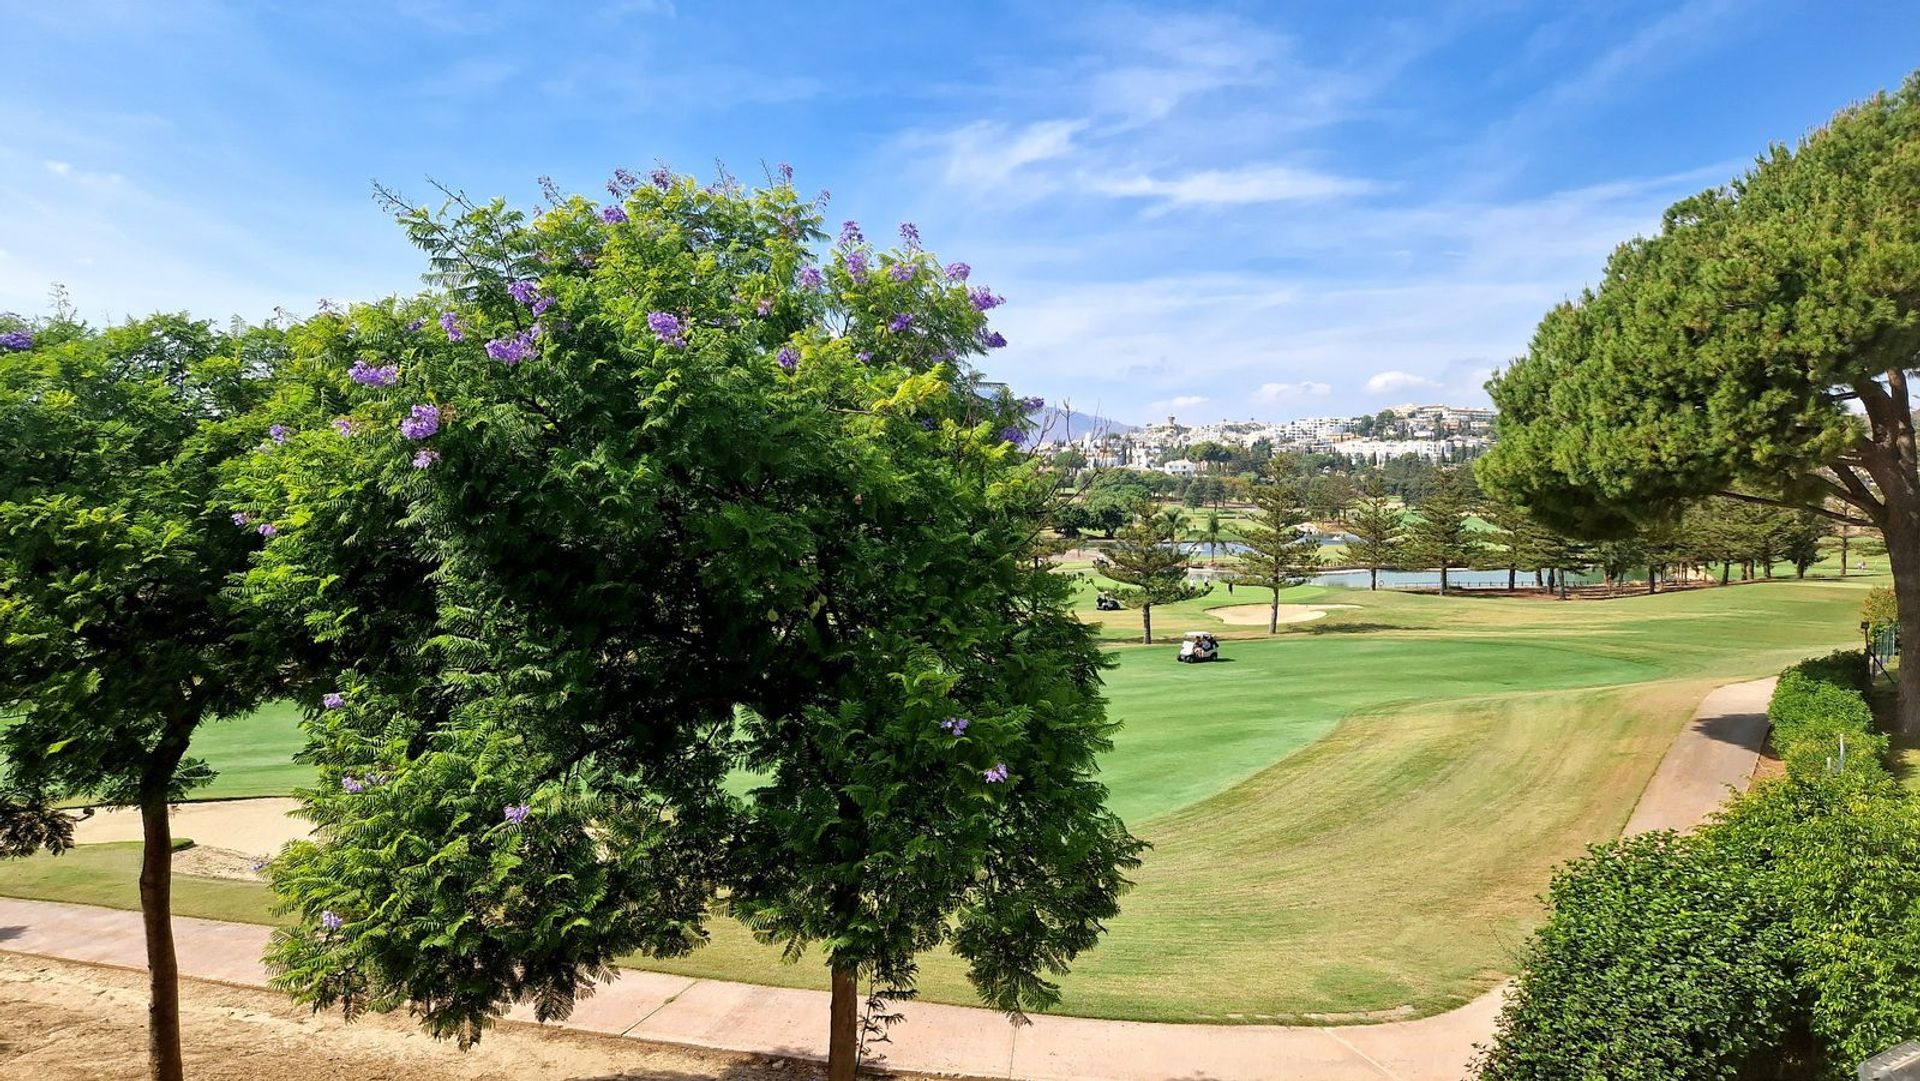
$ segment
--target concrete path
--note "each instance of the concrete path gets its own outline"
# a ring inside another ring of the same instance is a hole
[[[1029,1027],[1015,1028],[991,1010],[929,1003],[906,1003],[890,1044],[881,1046],[887,1067],[902,1070],[1036,1081],[1169,1081],[1188,1078],[1233,1081],[1459,1081],[1472,1057],[1474,1044],[1490,1036],[1501,996],[1497,990],[1451,1012],[1419,1020],[1339,1027],[1179,1025],[1036,1016]],[[629,970],[578,1006],[567,1027],[685,1045],[814,1059],[825,1058],[826,994]],[[1710,695],[1664,757],[1633,815],[1629,829],[1691,828],[1751,775],[1765,729],[1764,708],[1772,680],[1723,687]],[[137,912],[0,898],[0,950],[135,968],[144,967],[144,946]],[[174,924],[182,975],[251,986],[264,985],[267,976],[259,960],[269,932],[262,927],[177,917]]]
[[[1635,807],[1624,832],[1630,835],[1662,829],[1690,830],[1705,820],[1732,792],[1744,792],[1751,780],[1769,728],[1766,713],[1776,681],[1775,677],[1718,687],[1704,699],[1686,728],[1676,737]]]

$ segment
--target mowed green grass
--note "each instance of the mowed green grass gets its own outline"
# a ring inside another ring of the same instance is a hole
[[[1114,806],[1153,847],[1108,937],[1062,980],[1065,1011],[1096,1016],[1173,1020],[1335,1020],[1438,1011],[1475,996],[1510,970],[1553,864],[1617,832],[1675,732],[1711,685],[1770,673],[1801,657],[1851,643],[1863,589],[1885,578],[1792,582],[1574,603],[1301,588],[1285,598],[1358,604],[1318,622],[1227,642],[1224,664],[1177,665],[1173,645],[1116,646],[1108,683],[1112,714],[1125,723],[1103,765]],[[729,919],[714,919],[712,943],[684,960],[634,963],[684,974],[798,986],[824,986],[818,957],[788,966]],[[129,852],[67,880],[21,885],[39,859],[0,868],[0,892],[128,905],[134,864]],[[234,918],[237,891],[252,891],[252,919],[268,920],[263,887],[223,883],[217,896],[181,891],[179,911]],[[934,1000],[973,1001],[959,963],[938,953],[924,963],[922,991]],[[237,786],[253,773],[211,756]],[[1217,621],[1195,606],[1184,618]]]

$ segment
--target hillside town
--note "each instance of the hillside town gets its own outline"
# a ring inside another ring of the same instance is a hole
[[[1488,407],[1412,403],[1391,407],[1374,414],[1345,417],[1310,417],[1281,421],[1241,420],[1188,425],[1169,415],[1164,422],[1135,427],[1115,424],[1073,425],[1074,438],[1066,438],[1067,426],[1057,425],[1058,434],[1042,433],[1041,451],[1079,450],[1091,466],[1158,471],[1185,477],[1204,470],[1204,462],[1194,459],[1192,450],[1210,444],[1251,450],[1262,444],[1267,451],[1337,455],[1364,464],[1379,464],[1409,455],[1435,462],[1462,461],[1476,457],[1492,444],[1495,409]]]

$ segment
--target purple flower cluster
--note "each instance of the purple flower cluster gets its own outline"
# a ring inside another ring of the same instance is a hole
[[[824,276],[819,268],[809,265],[801,268],[797,273],[796,282],[801,289],[811,292],[819,291],[824,283]]]
[[[617,198],[622,198],[638,188],[639,184],[639,179],[629,171],[623,168],[616,168],[611,179],[607,182],[606,187],[610,194]]]
[[[1026,440],[1026,435],[1020,428],[1010,426],[1001,430],[999,434],[1000,440],[1011,444],[1017,447],[1023,445]]]
[[[850,278],[857,283],[865,283],[870,259],[865,251],[855,250],[846,255],[845,261],[846,269]]]
[[[1004,335],[997,331],[987,331],[983,330],[977,335],[977,339],[983,347],[990,349],[1005,348],[1008,343]]]
[[[358,360],[350,368],[348,374],[350,379],[359,384],[371,387],[387,387],[397,382],[399,370],[396,365],[373,366],[362,360]]]
[[[794,168],[790,163],[784,162],[780,162],[777,166],[777,171],[782,183],[790,185],[794,178]]]
[[[417,404],[412,406],[408,417],[400,422],[400,431],[407,439],[418,440],[429,438],[438,432],[440,425],[440,411],[436,406],[429,404]]]
[[[34,335],[26,329],[18,329],[0,334],[0,351],[14,352],[27,350],[33,347],[34,341]]]
[[[1046,404],[1044,398],[1037,396],[1029,396],[1019,400],[1019,404],[1025,413],[1035,413],[1044,408]]]
[[[231,517],[233,524],[238,527],[244,527],[251,524],[252,520],[250,515],[245,512],[236,512]]]
[[[430,449],[421,449],[415,453],[411,461],[412,468],[419,470],[428,469],[440,459],[440,452]]]
[[[648,173],[648,179],[657,190],[665,193],[673,184],[673,172],[663,164]]]
[[[776,362],[783,371],[791,372],[796,369],[799,357],[798,352],[790,346],[782,346],[776,354]]]
[[[343,437],[348,437],[354,434],[356,429],[353,421],[349,418],[341,417],[332,421],[332,426],[337,433]]]
[[[558,204],[562,199],[562,194],[557,185],[550,176],[541,175],[536,178],[544,198],[550,203]]]
[[[911,281],[916,277],[917,268],[914,264],[907,262],[896,262],[889,269],[890,276],[894,281],[903,283]]]
[[[894,315],[888,322],[888,329],[895,333],[903,332],[913,325],[914,318],[911,313],[902,312]]]
[[[956,737],[963,736],[970,724],[970,719],[960,716],[950,716],[940,723],[941,729]]]
[[[424,318],[418,318],[409,322],[405,327],[408,332],[416,332],[424,326],[426,321]]]
[[[368,790],[369,786],[366,780],[349,775],[342,778],[341,785],[343,791],[349,794],[363,794]]]
[[[260,523],[257,528],[256,531],[260,536],[270,538],[276,535],[278,531],[276,526],[271,523]]]
[[[503,806],[503,817],[505,822],[510,825],[517,826],[523,825],[530,815],[530,806],[527,802]]]
[[[286,443],[291,433],[290,429],[282,424],[273,424],[268,430],[268,438],[277,445],[282,445]]]
[[[342,917],[330,910],[323,910],[319,916],[319,923],[322,929],[328,932],[334,932],[340,930],[344,923]]]
[[[648,312],[647,321],[650,329],[668,345],[678,348],[684,348],[687,343],[684,336],[684,327],[680,319],[670,313],[662,311]]]
[[[450,341],[458,342],[464,340],[464,332],[455,313],[449,311],[444,313],[437,319]]]
[[[538,283],[530,279],[521,279],[510,283],[507,288],[509,293],[516,301],[524,306],[531,304],[538,294]]]
[[[976,310],[984,312],[1000,306],[1005,302],[1003,297],[993,294],[989,288],[984,286],[979,286],[969,290],[969,301]]]
[[[528,358],[534,351],[535,332],[531,329],[526,329],[506,338],[494,339],[487,342],[484,347],[488,355],[509,365],[514,365]]]
[[[625,210],[619,206],[607,206],[601,210],[600,216],[604,223],[611,225],[626,224],[629,220],[629,216]]]
[[[843,224],[839,233],[837,243],[841,248],[850,248],[864,242],[864,236],[857,221],[847,220]]]
[[[955,262],[946,266],[944,273],[948,280],[954,282],[963,282],[967,280],[971,272],[969,264],[962,262]]]
[[[982,777],[987,783],[1000,783],[1006,781],[1009,775],[1008,769],[1003,761],[983,772]]]
[[[345,704],[345,695],[339,692],[331,692],[324,694],[321,701],[324,708],[330,710],[342,708]]]
[[[774,299],[771,297],[763,297],[756,302],[755,308],[758,315],[763,317],[768,315],[772,312],[774,305]]]
[[[902,222],[897,229],[904,244],[909,251],[919,251],[921,247],[921,237],[916,225],[911,222]]]

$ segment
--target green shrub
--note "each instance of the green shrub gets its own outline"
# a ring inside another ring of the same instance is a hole
[[[1864,694],[1869,688],[1871,678],[1864,649],[1834,651],[1825,657],[1811,658],[1799,662],[1787,670],[1815,680],[1848,688]]]
[[[1858,687],[1863,683],[1864,657],[1856,651],[1803,662],[1782,673],[1768,708],[1773,740],[1790,773],[1798,775],[1836,768],[1843,758],[1849,770],[1879,771],[1888,746],[1887,738],[1875,730],[1872,712]]]
[[[1556,874],[1548,895],[1552,915],[1528,945],[1525,968],[1500,1015],[1494,1045],[1483,1052],[1477,1068],[1483,1081],[1546,1081],[1550,1079],[1733,1079],[1786,1040],[1794,1001],[1786,914],[1760,892],[1750,856],[1737,849],[1661,832],[1597,846]]]

